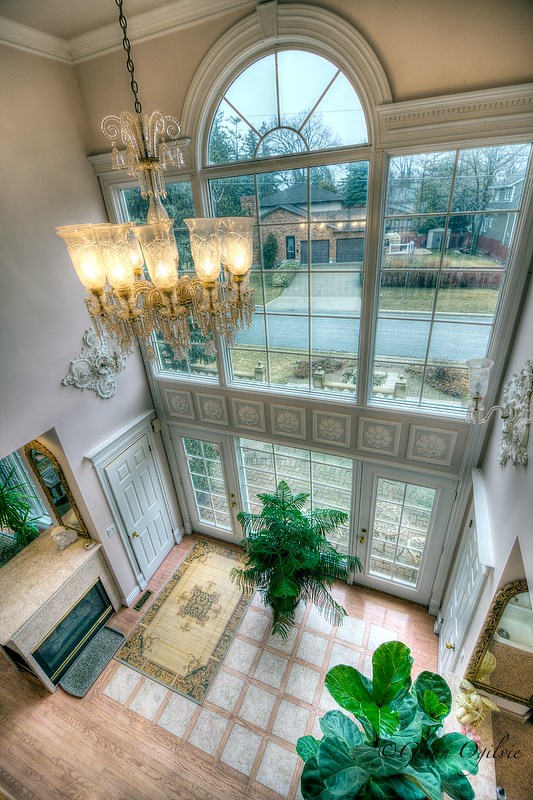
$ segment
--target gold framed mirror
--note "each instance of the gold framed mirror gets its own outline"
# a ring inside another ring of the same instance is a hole
[[[518,580],[506,585],[496,595],[464,677],[476,687],[492,694],[533,707],[533,610],[526,580]]]
[[[73,529],[86,538],[91,537],[83,521],[61,467],[54,455],[38,440],[33,440],[25,445],[24,450],[30,464],[53,510],[58,522],[66,528]]]

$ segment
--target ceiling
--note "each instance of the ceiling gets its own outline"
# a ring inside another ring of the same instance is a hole
[[[0,0],[0,16],[63,39],[69,39],[113,23],[118,24],[118,8],[114,0]],[[181,0],[131,0],[124,0],[124,11],[128,19],[142,12],[153,11],[165,6],[180,4]]]

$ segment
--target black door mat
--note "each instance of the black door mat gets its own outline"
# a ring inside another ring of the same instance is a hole
[[[103,626],[85,648],[60,680],[59,685],[68,693],[77,697],[83,697],[102,672],[122,643],[125,638],[124,634],[108,626]]]

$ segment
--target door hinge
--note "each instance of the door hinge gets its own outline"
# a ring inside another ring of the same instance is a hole
[[[150,443],[148,443],[148,445],[150,452],[152,452],[152,448]]]

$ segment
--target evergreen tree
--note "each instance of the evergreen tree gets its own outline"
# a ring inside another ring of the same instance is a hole
[[[344,207],[366,207],[367,202],[368,180],[368,162],[356,162],[349,165],[345,184],[344,193],[345,199],[343,203]]]

